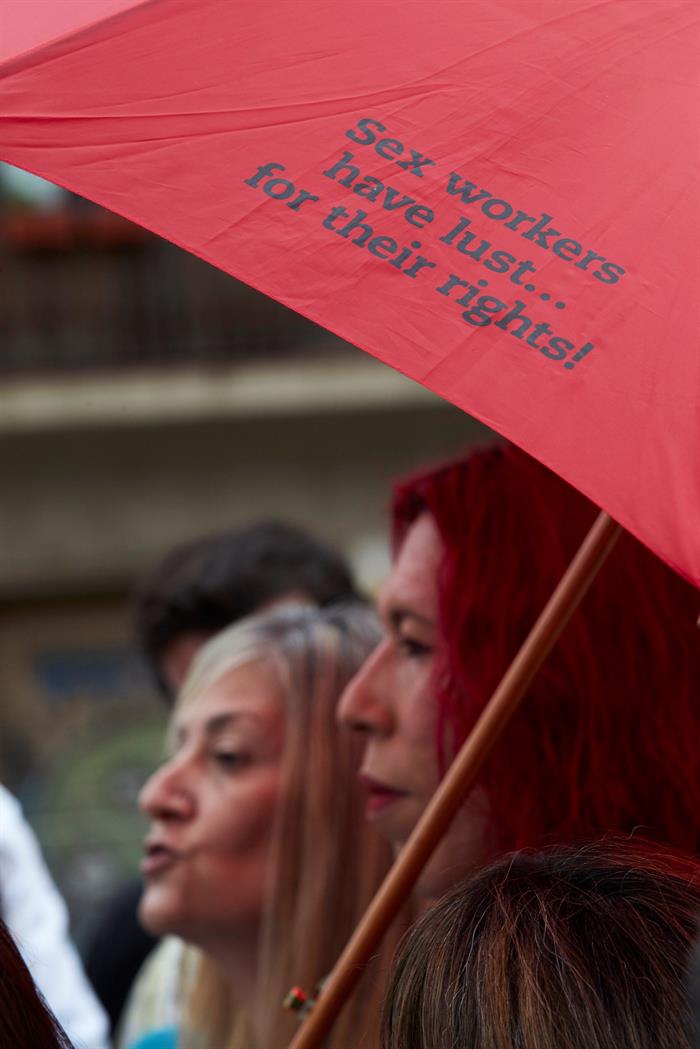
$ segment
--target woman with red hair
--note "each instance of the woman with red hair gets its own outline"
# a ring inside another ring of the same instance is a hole
[[[432,897],[492,858],[514,849],[580,840],[611,831],[636,833],[694,852],[700,842],[700,645],[695,625],[700,597],[692,588],[629,535],[624,534],[529,689],[522,704],[482,770],[479,781],[421,878],[418,890]],[[396,485],[393,506],[395,565],[379,599],[385,638],[347,689],[339,711],[342,721],[367,735],[362,779],[368,790],[368,815],[398,850],[405,843],[450,761],[508,667],[595,518],[596,507],[551,472],[512,446],[497,444]]]

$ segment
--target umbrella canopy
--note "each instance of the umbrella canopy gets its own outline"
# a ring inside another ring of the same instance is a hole
[[[689,579],[700,585],[700,356],[698,352],[697,241],[698,216],[697,31],[700,14],[692,0],[564,0],[409,0],[357,1],[349,10],[330,0],[238,2],[227,0],[62,0],[2,0],[0,59],[0,158],[67,187],[161,234],[337,333],[467,410],[572,482]]]
[[[62,0],[59,4],[42,1],[29,4],[12,3],[0,5],[0,61],[4,61],[42,45],[55,38],[64,36],[136,5],[142,0]]]
[[[462,0],[359,0],[348,10],[331,0],[143,0],[0,0],[0,158],[59,183],[161,234],[311,318],[464,408],[569,480],[696,584],[700,584],[700,367],[697,294],[699,10],[693,0]],[[617,535],[604,513],[478,722],[332,975],[295,1047],[317,1047],[376,943],[468,789],[488,751]]]

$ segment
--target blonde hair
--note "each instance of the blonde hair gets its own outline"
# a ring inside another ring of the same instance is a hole
[[[241,622],[217,635],[202,648],[182,689],[176,708],[196,702],[203,691],[241,664],[260,661],[276,673],[287,714],[281,788],[273,833],[265,907],[261,927],[257,991],[252,1002],[234,1001],[223,973],[202,954],[195,987],[187,1010],[188,1044],[212,1049],[285,1049],[299,1022],[296,1017],[282,1011],[281,1002],[293,984],[312,994],[318,982],[329,972],[391,862],[388,849],[364,820],[363,801],[355,780],[360,758],[361,742],[335,726],[336,705],[343,690],[380,638],[376,617],[361,605],[327,609],[289,606]],[[389,937],[325,1045],[339,1049],[375,1046],[383,987],[395,939]],[[259,1038],[253,1033],[252,1016],[262,1033]]]

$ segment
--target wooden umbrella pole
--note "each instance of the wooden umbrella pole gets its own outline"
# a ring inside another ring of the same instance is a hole
[[[482,765],[519,703],[537,670],[548,654],[589,587],[620,534],[621,528],[606,513],[601,512],[520,650],[473,728],[410,837],[356,929],[328,979],[318,1000],[287,1049],[317,1049],[361,976],[364,967],[407,898],[437,845],[464,801]]]

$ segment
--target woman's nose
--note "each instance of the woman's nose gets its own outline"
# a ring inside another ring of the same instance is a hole
[[[348,684],[341,698],[338,708],[337,717],[340,724],[357,732],[368,734],[385,736],[390,734],[394,724],[389,643],[384,639]]]
[[[151,775],[141,790],[139,796],[139,808],[152,819],[187,819],[194,811],[194,797],[188,784],[184,769],[176,758],[164,764]]]

